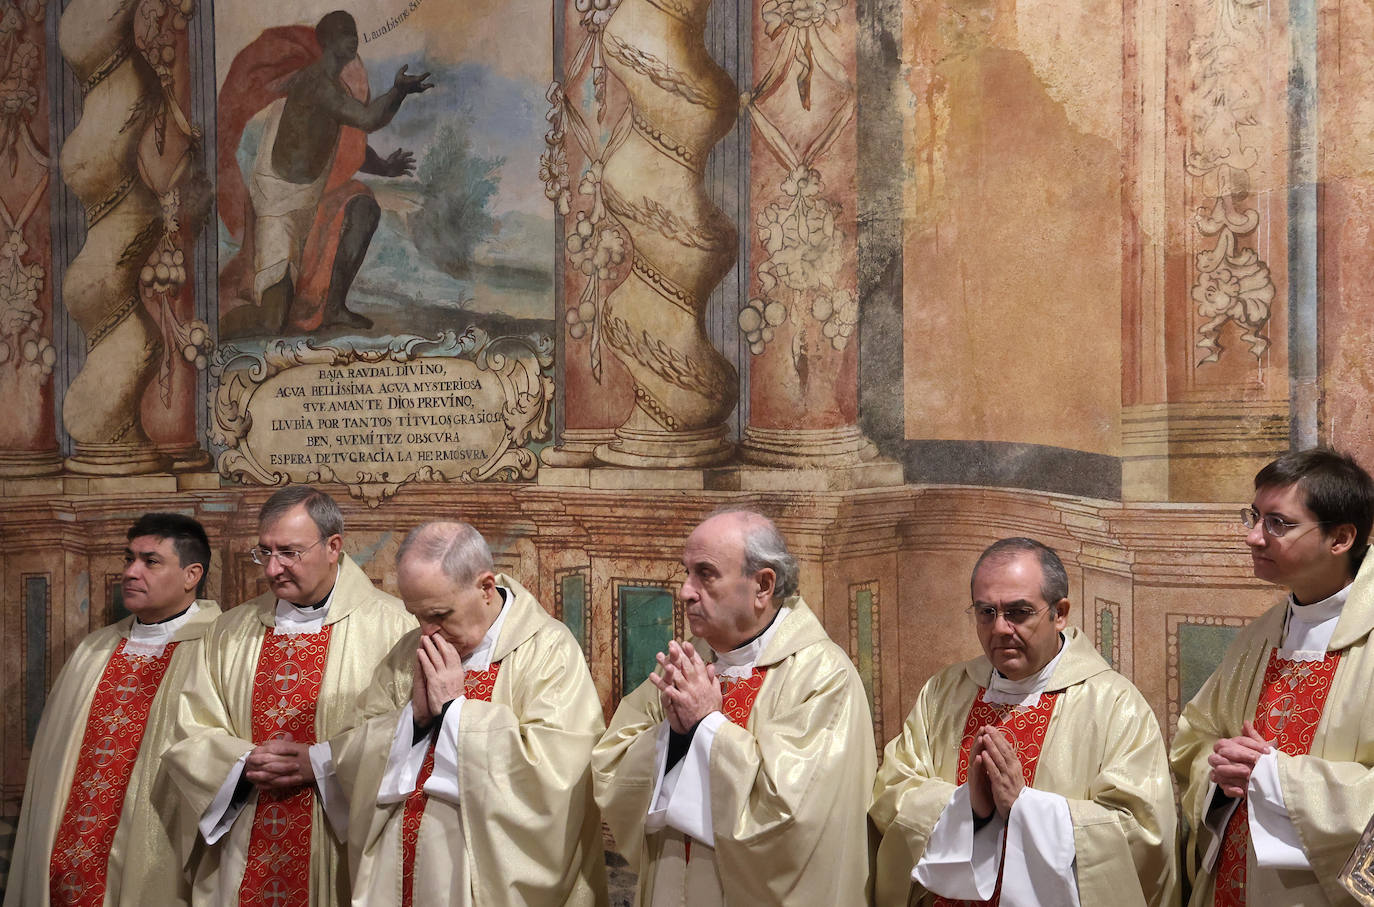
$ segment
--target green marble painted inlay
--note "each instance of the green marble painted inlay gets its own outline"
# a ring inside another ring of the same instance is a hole
[[[562,619],[585,653],[587,648],[586,629],[586,582],[582,574],[575,573],[564,576],[561,581],[562,611]]]
[[[26,654],[24,686],[27,743],[32,747],[46,701],[46,690],[48,611],[49,583],[46,577],[25,577],[24,592]]]
[[[870,710],[875,707],[874,690],[873,615],[873,593],[866,589],[856,592],[855,601],[857,632],[857,648],[858,670],[869,700]]]
[[[1114,668],[1116,667],[1113,657],[1114,637],[1114,615],[1110,609],[1104,608],[1099,614],[1099,626],[1098,630],[1099,646],[1099,651],[1102,657]]]
[[[1180,707],[1192,699],[1206,680],[1219,665],[1226,650],[1240,628],[1232,626],[1185,624],[1178,627],[1179,655]]]
[[[656,586],[625,586],[619,588],[621,667],[621,693],[628,693],[644,681],[656,666],[655,655],[666,648],[673,635],[673,595],[670,590]]]

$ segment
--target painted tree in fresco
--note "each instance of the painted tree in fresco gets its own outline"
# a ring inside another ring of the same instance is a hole
[[[460,124],[445,124],[439,131],[419,170],[420,191],[423,200],[419,210],[410,215],[408,225],[417,249],[439,269],[457,278],[469,277],[473,266],[473,253],[478,243],[499,232],[500,223],[487,209],[500,184],[500,170],[504,163],[504,157],[483,157],[474,153],[465,127]]]

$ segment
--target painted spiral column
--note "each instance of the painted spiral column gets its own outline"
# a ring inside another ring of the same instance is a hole
[[[83,87],[83,115],[61,150],[61,175],[87,210],[87,238],[67,270],[63,287],[64,304],[87,338],[86,360],[64,397],[63,422],[75,445],[66,466],[77,473],[119,475],[160,471],[169,464],[150,442],[141,423],[140,403],[161,349],[161,335],[138,295],[138,278],[146,257],[161,236],[162,220],[159,201],[138,176],[138,151],[147,109],[154,105],[159,91],[156,76],[134,49],[132,23],[138,6],[123,0],[73,0],[60,19],[59,46]]]
[[[634,248],[631,274],[607,298],[599,317],[605,341],[632,374],[636,405],[611,442],[595,448],[601,462],[631,466],[690,467],[717,464],[734,453],[723,423],[738,401],[738,376],[732,365],[711,345],[703,325],[709,294],[733,265],[736,255],[736,228],[704,191],[704,168],[708,152],[731,128],[739,111],[735,83],[709,56],[703,40],[709,0],[623,0],[605,28],[604,45],[607,69],[627,88],[633,127],[605,160],[602,190],[606,207],[630,235]]]

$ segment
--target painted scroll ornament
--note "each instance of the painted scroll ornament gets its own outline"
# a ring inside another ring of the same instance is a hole
[[[538,461],[530,445],[550,438],[551,424],[553,345],[548,336],[491,337],[475,326],[461,333],[445,332],[436,338],[397,336],[384,345],[343,339],[318,344],[308,339],[272,341],[259,350],[226,345],[217,349],[210,376],[219,384],[213,403],[211,441],[220,448],[216,466],[222,476],[253,484],[276,485],[291,482],[337,482],[374,507],[411,482],[521,481],[534,477]]]

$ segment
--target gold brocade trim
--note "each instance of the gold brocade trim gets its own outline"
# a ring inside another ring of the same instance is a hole
[[[632,109],[632,119],[635,129],[659,149],[680,164],[697,173],[702,172],[702,162],[688,147],[652,124],[636,109]]]
[[[134,293],[128,296],[105,316],[88,335],[87,348],[88,352],[107,336],[140,302],[138,295]]]
[[[89,94],[98,84],[108,78],[113,71],[129,57],[133,50],[132,41],[124,40],[114,51],[81,85],[81,90],[83,95]]]
[[[689,315],[695,317],[698,307],[698,301],[690,294],[674,282],[666,275],[648,263],[637,251],[633,256],[632,269],[635,274],[664,298],[680,308]]]
[[[116,187],[102,199],[88,208],[86,213],[88,229],[109,213],[131,190],[136,176],[132,173],[126,175]]]

